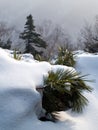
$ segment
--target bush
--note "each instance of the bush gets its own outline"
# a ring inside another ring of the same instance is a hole
[[[75,58],[75,54],[74,54],[70,51],[68,50],[64,47],[60,47],[59,50],[57,59],[55,63],[56,64],[64,65],[69,66],[74,66],[76,62],[75,61],[74,56]]]
[[[85,84],[85,76],[80,76],[80,74],[72,70],[73,71],[65,70],[67,71],[61,70],[57,70],[57,72],[49,72],[49,73],[48,77],[44,78],[44,82],[45,88],[44,88],[42,104],[44,109],[48,112],[50,113],[56,111],[63,111],[71,108],[72,110],[73,111],[78,112],[82,112],[84,107],[88,104],[88,100],[86,98],[83,94],[84,91],[92,92],[92,88]]]
[[[16,50],[14,50],[13,54],[13,58],[16,60],[21,60],[21,55],[18,54]]]
[[[50,59],[42,55],[38,54],[35,56],[35,60],[41,61],[45,61],[49,62]]]

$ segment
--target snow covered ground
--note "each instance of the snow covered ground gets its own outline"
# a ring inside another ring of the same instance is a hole
[[[54,65],[50,65],[49,63],[45,62],[38,62],[34,60],[33,61],[33,57],[29,55],[25,55],[23,59],[20,61],[15,60],[11,58],[11,54],[7,51],[0,49],[0,130],[51,130],[84,130],[98,130],[98,87],[97,89],[98,83],[98,55],[94,55],[83,53],[78,54],[77,61],[76,69],[82,72],[82,74],[90,74],[87,79],[92,79],[96,81],[94,83],[92,82],[88,84],[94,88],[94,89],[92,93],[85,93],[85,95],[88,99],[89,100],[89,104],[86,108],[82,114],[78,114],[72,113],[69,111],[60,113],[60,120],[58,123],[48,122],[42,122],[38,120],[36,115],[40,114],[42,110],[41,101],[41,95],[36,91],[36,87],[42,87],[43,85],[43,76],[46,76],[50,70],[55,70],[59,68],[69,69],[73,69],[72,68],[64,66]]]

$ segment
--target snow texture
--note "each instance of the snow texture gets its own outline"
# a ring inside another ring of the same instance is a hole
[[[11,56],[10,51],[6,51],[2,49],[0,49],[0,130],[51,130],[84,130],[98,130],[98,87],[97,89],[98,81],[98,55],[94,55],[83,53],[79,53],[77,58],[77,62],[76,69],[79,71],[83,72],[83,74],[90,74],[88,78],[88,79],[92,79],[97,80],[93,83],[89,83],[89,85],[93,87],[94,91],[91,93],[84,93],[86,97],[87,97],[89,101],[89,105],[86,108],[82,114],[77,114],[70,111],[64,112],[59,112],[59,117],[58,117],[60,121],[56,123],[50,122],[42,122],[38,120],[37,116],[42,112],[41,99],[41,95],[36,90],[37,87],[44,87],[43,84],[43,77],[48,75],[48,72],[52,70],[55,71],[58,69],[68,69],[70,70],[74,68],[58,65],[51,65],[47,62],[41,62],[35,61],[31,55],[29,54],[24,55],[20,61],[14,60]]]

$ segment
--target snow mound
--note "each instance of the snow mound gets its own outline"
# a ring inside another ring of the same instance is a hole
[[[58,69],[63,69],[76,70],[75,69],[70,67],[59,65],[51,65],[47,62],[41,62],[35,61],[31,55],[30,54],[26,54],[22,56],[23,58],[19,61],[15,60],[11,57],[13,52],[11,51],[0,49],[0,130],[51,130],[83,130],[98,130],[98,78],[97,80],[98,74],[98,55],[93,55],[88,53],[78,52],[77,57],[77,62],[76,69],[79,71],[83,73],[84,74],[90,74],[88,78],[88,79],[92,79],[96,81],[95,82],[87,83],[95,89],[92,93],[84,93],[86,97],[87,97],[89,101],[89,105],[88,106],[84,111],[84,113],[80,114],[71,113],[70,111],[64,112],[54,113],[58,115],[55,115],[61,120],[57,123],[49,122],[42,122],[38,120],[37,115],[39,115],[42,111],[41,101],[41,97],[40,93],[35,89],[38,87],[44,87],[43,84],[43,77],[48,75],[49,70],[50,71],[55,71]]]
[[[43,87],[43,77],[48,75],[48,72],[54,70],[55,72],[58,68],[61,69],[72,69],[72,68],[64,66],[59,66],[54,65],[54,66],[51,65],[47,62],[36,62],[33,58],[32,56],[27,54],[23,56],[23,58],[19,61],[12,58],[12,50],[11,52],[7,50],[6,51],[0,48],[0,130],[33,130],[36,128],[37,130],[44,129],[42,130],[47,130],[52,128],[54,130],[58,130],[60,129],[60,125],[52,123],[53,122],[43,123],[37,119],[37,116],[42,112],[41,97],[40,93],[35,89],[38,87]],[[65,122],[63,125],[67,127],[67,125]],[[63,126],[62,129],[63,130]]]

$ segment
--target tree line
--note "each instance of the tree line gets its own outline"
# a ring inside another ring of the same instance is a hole
[[[24,29],[22,32],[18,31],[15,27],[8,27],[5,23],[1,22],[0,25],[0,47],[7,49],[16,49],[24,53],[29,53],[33,54],[34,58],[37,55],[42,55],[45,57],[52,57],[52,55],[54,55],[58,53],[58,47],[61,46],[62,46],[69,50],[77,50],[79,49],[92,53],[98,52],[98,17],[96,17],[95,23],[92,25],[86,23],[84,27],[80,30],[80,34],[78,38],[77,39],[77,44],[74,44],[69,34],[67,34],[65,30],[63,30],[61,26],[58,25],[54,26],[53,25],[51,21],[46,21],[41,24],[43,25],[35,26],[34,24],[34,20],[32,15],[31,14],[27,16],[25,26],[24,24]],[[17,40],[18,38],[17,43],[13,43],[15,42],[15,37]]]

